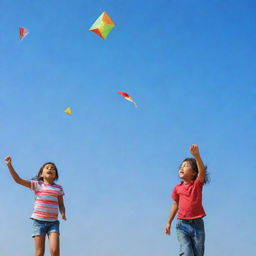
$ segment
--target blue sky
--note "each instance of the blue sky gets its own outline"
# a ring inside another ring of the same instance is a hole
[[[212,181],[204,189],[204,205],[206,212],[206,256],[227,255],[237,256],[251,254],[255,251],[256,240],[252,222],[256,211],[254,183],[255,179],[256,123],[255,47],[256,43],[255,26],[255,1],[188,0],[110,1],[62,1],[0,0],[0,89],[0,124],[1,156],[0,197],[2,203],[1,218],[0,254],[6,256],[33,254],[30,216],[33,204],[33,193],[13,182],[3,161],[6,155],[12,155],[14,166],[21,177],[29,179],[35,175],[42,164],[47,161],[55,161],[60,173],[59,183],[64,187],[68,222],[61,221],[61,248],[63,256],[102,255],[106,256],[177,255],[178,245],[173,224],[171,237],[164,236],[163,231],[171,204],[170,195],[173,188],[179,181],[177,171],[179,164],[189,153],[190,144],[195,143],[199,145],[203,160],[208,166]],[[103,11],[107,12],[116,25],[105,41],[87,30]],[[118,95],[117,91],[127,91],[139,105],[137,109]],[[18,30],[22,25],[31,32],[23,41],[19,41]],[[68,117],[63,111],[69,105],[74,114]]]

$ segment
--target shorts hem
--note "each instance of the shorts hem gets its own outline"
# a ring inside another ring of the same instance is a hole
[[[40,234],[32,234],[32,238],[34,238],[36,236],[46,235],[46,233],[42,233]]]
[[[51,231],[46,234],[49,236],[49,234],[53,233],[57,233],[60,237],[60,232],[58,231]]]

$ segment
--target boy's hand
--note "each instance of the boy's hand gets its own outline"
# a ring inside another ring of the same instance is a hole
[[[11,158],[12,157],[9,156],[5,157],[5,161],[6,165],[7,165],[11,163]]]
[[[168,223],[165,227],[165,233],[166,235],[170,235],[171,234],[170,231],[171,225]]]
[[[190,148],[190,153],[196,158],[198,155],[199,157],[199,147],[197,145],[193,144],[192,144]]]

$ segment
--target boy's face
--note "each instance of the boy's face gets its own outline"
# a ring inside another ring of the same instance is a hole
[[[56,171],[54,165],[50,164],[48,164],[44,166],[41,176],[42,178],[47,180],[50,181],[54,181],[54,180],[56,177]]]
[[[184,161],[181,165],[179,171],[179,176],[182,180],[187,182],[193,180],[194,174],[195,176],[195,172],[193,170],[189,161]]]

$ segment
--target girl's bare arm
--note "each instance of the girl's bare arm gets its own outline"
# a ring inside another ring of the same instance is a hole
[[[19,176],[14,169],[11,162],[11,158],[9,156],[5,158],[5,162],[8,168],[11,175],[15,182],[28,188],[31,188],[31,182],[29,180],[25,180],[19,177]]]
[[[62,219],[67,220],[66,218],[65,211],[64,201],[63,196],[59,196],[58,199],[59,204],[59,208],[61,215]]]

